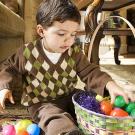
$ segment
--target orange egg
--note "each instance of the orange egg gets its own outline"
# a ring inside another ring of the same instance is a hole
[[[109,115],[112,110],[113,107],[111,103],[109,103],[111,102],[107,100],[103,100],[100,104],[101,108],[101,110],[104,114]]]
[[[125,111],[119,108],[115,108],[111,111],[110,116],[123,117],[129,116],[127,115],[129,114]]]
[[[20,130],[16,135],[29,135],[29,133],[28,132],[24,130]]]

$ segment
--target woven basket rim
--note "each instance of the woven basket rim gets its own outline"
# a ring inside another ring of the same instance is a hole
[[[102,114],[97,113],[93,111],[87,109],[79,105],[75,100],[75,99],[79,93],[80,92],[76,93],[72,96],[72,101],[74,105],[78,106],[83,110],[87,112],[101,117],[115,119],[116,121],[116,119],[120,120],[131,119],[135,119],[135,117],[128,116],[126,117],[115,117]]]

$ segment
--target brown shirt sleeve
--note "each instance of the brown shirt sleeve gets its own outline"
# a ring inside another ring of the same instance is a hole
[[[8,89],[12,90],[13,85],[16,85],[14,84],[18,82],[16,81],[20,81],[22,80],[18,80],[16,79],[21,79],[21,77],[20,77],[24,72],[24,58],[22,54],[23,52],[23,47],[22,47],[18,49],[17,52],[10,57],[5,61],[1,63],[0,68],[0,90],[4,89]]]
[[[97,93],[101,95],[103,95],[105,87],[108,81],[112,81],[112,78],[106,73],[101,71],[98,65],[93,64],[89,62],[87,58],[83,53],[84,52],[80,51],[79,52],[76,58],[77,60],[77,73],[80,78],[86,85],[86,89],[90,90],[91,89],[95,91]]]

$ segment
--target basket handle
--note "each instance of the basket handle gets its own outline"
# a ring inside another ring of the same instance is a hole
[[[133,25],[125,18],[120,16],[109,16],[109,17],[100,22],[93,33],[92,37],[91,38],[88,52],[88,58],[90,62],[92,50],[94,44],[95,38],[102,25],[110,19],[113,18],[120,18],[121,19],[128,25],[132,32],[135,39],[135,29]]]

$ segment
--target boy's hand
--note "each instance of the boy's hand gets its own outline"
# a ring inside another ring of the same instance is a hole
[[[3,89],[5,90],[0,90],[0,112],[3,112],[3,109],[5,109],[5,100],[8,99],[13,105],[14,103],[14,101],[11,91],[7,89]]]
[[[111,103],[113,104],[115,100],[116,96],[120,95],[123,96],[123,97],[125,100],[127,104],[129,102],[128,98],[130,98],[133,103],[135,101],[135,97],[131,96],[133,97],[129,96],[129,94],[128,94],[120,87],[115,83],[116,82],[111,81],[107,83],[106,87],[108,90],[111,97]]]

